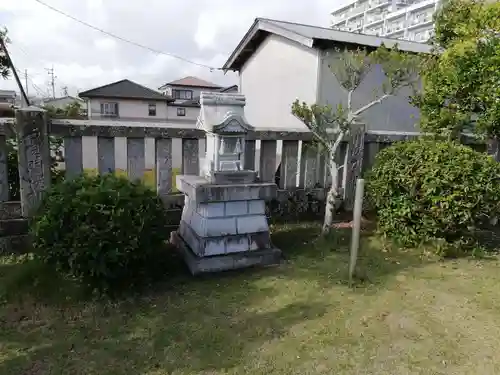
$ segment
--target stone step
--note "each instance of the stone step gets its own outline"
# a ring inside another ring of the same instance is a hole
[[[253,267],[258,267],[273,266],[281,264],[282,258],[282,253],[279,249],[274,248],[231,254],[227,254],[218,256],[204,257],[200,257],[194,254],[176,231],[171,234],[171,243],[176,247],[183,257],[189,269],[193,275],[197,275],[205,273],[211,273]]]
[[[28,220],[23,218],[18,219],[0,220],[0,237],[24,235],[28,233],[29,225]]]
[[[19,202],[14,201],[10,202],[1,202],[0,205],[0,220],[4,220],[21,218],[21,203]]]
[[[0,256],[5,255],[19,255],[29,253],[31,250],[31,243],[29,235],[22,235],[18,236],[14,236],[0,237]]]

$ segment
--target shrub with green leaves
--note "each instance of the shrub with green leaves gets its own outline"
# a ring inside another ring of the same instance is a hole
[[[423,139],[415,141],[397,143],[378,154],[374,165],[367,177],[367,190],[370,204],[376,211],[381,232],[407,245],[415,245],[438,239],[450,244],[472,238],[475,230],[489,223],[492,218],[496,218],[500,213],[500,163],[495,162],[490,156],[474,151],[469,147],[452,142]]]
[[[151,190],[139,182],[134,182],[109,174],[95,177],[84,176],[54,185],[45,196],[38,213],[31,223],[35,252],[43,261],[56,267],[58,271],[71,276],[91,287],[106,292],[120,288],[130,287],[148,280],[148,269],[151,265],[151,255],[164,247],[167,234],[165,227],[166,214],[160,198]]]

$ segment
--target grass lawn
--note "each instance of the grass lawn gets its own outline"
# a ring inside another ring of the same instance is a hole
[[[364,236],[360,268],[361,280],[354,289],[346,284],[348,253],[347,239],[341,233],[327,241],[317,240],[318,226],[305,224],[276,227],[273,236],[275,244],[284,250],[287,259],[283,266],[193,279],[184,274],[177,275],[174,282],[161,285],[140,296],[117,302],[87,302],[77,299],[71,285],[60,288],[56,278],[46,277],[36,279],[29,276],[29,264],[18,265],[15,259],[4,258],[0,266],[0,291],[4,297],[0,309],[0,374],[213,374],[384,374],[500,374],[500,263],[496,260],[463,260],[440,262],[417,251],[403,251],[384,247],[376,237]]]

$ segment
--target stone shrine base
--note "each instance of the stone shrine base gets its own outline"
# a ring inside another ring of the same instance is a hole
[[[275,248],[258,250],[236,253],[205,257],[200,257],[194,254],[186,243],[177,232],[172,232],[170,242],[176,247],[183,257],[190,271],[193,275],[197,275],[205,273],[212,273],[258,266],[270,266],[281,264],[282,253],[279,249]]]

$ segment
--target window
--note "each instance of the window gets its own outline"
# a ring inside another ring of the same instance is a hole
[[[186,109],[184,108],[177,108],[177,116],[186,116]]]
[[[193,97],[193,92],[190,90],[173,90],[173,97],[174,99],[187,100],[191,100]]]
[[[148,107],[148,112],[149,116],[156,116],[156,104],[149,104]]]
[[[102,117],[118,117],[119,115],[118,103],[114,102],[106,102],[100,104],[100,113]]]

